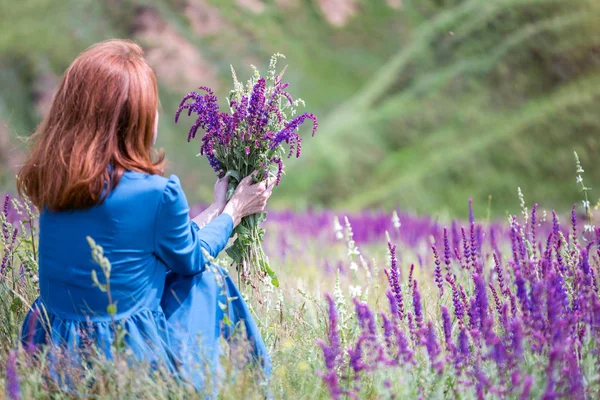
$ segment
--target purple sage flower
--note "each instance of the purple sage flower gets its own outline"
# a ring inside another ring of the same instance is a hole
[[[20,380],[17,369],[17,353],[14,349],[9,352],[6,368],[6,391],[8,399],[13,400],[21,400],[21,393]]]

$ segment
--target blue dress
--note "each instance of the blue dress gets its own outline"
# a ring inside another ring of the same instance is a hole
[[[223,323],[224,319],[243,325],[252,345],[255,358],[261,363],[267,376],[270,370],[270,360],[259,331],[236,286],[225,270],[209,265],[203,249],[214,258],[225,247],[233,229],[233,221],[229,215],[223,213],[201,229],[189,218],[189,206],[177,176],[165,177],[128,171],[103,203],[90,209],[61,212],[42,211],[40,218],[39,243],[39,278],[40,294],[23,324],[22,339],[25,346],[48,344],[58,346],[73,356],[91,341],[109,356],[114,334],[112,320],[107,310],[108,296],[92,284],[91,271],[96,270],[99,282],[104,282],[104,276],[99,266],[93,262],[87,235],[102,247],[111,264],[110,291],[118,310],[114,318],[126,333],[123,341],[135,359],[165,366],[199,389],[203,387],[204,373],[217,371],[219,362],[219,337],[227,337],[232,325]]]

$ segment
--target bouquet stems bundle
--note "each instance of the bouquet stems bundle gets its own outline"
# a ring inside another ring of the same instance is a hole
[[[307,120],[313,120],[312,137],[318,128],[317,118],[308,112],[297,116],[297,108],[305,103],[300,99],[294,100],[288,91],[289,84],[282,81],[284,70],[280,74],[276,74],[276,66],[278,58],[285,58],[280,54],[275,54],[270,61],[267,77],[262,77],[256,67],[252,66],[254,74],[245,85],[239,82],[232,66],[232,71],[234,87],[228,99],[229,112],[220,112],[217,98],[209,87],[200,87],[201,92],[191,92],[183,98],[175,116],[177,123],[182,112],[187,111],[188,117],[195,113],[196,119],[188,132],[188,141],[196,137],[198,130],[204,131],[199,154],[205,156],[219,177],[229,176],[228,201],[241,180],[256,171],[253,178],[256,183],[270,176],[276,176],[276,185],[279,185],[284,169],[283,158],[301,155],[302,140],[297,132],[301,124]],[[245,216],[233,232],[237,236],[233,244],[227,251],[237,268],[239,277],[250,284],[255,276],[260,279],[270,276],[272,284],[278,287],[278,281],[275,273],[271,268],[262,247],[264,232],[260,225],[266,218],[266,213]]]

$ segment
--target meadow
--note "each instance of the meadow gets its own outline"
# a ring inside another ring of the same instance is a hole
[[[474,219],[474,209],[485,215],[486,205],[464,203],[471,217],[463,221],[441,220],[436,217],[374,211],[347,214],[325,210],[271,212],[266,223],[265,249],[279,276],[280,288],[273,287],[268,280],[253,286],[241,284],[273,358],[272,375],[267,385],[259,369],[246,366],[245,344],[240,339],[225,345],[220,376],[208,385],[219,388],[219,398],[274,398],[297,399],[464,398],[493,399],[498,398],[591,399],[600,396],[599,362],[600,306],[598,275],[600,271],[600,230],[591,226],[588,219],[593,210],[588,201],[588,189],[583,182],[583,168],[577,164],[577,181],[584,198],[568,212],[556,213],[526,201],[520,189],[514,200],[521,205],[521,213],[502,220]],[[115,347],[113,360],[94,353],[85,364],[56,370],[51,353],[18,342],[20,323],[36,294],[35,211],[7,198],[2,214],[2,277],[0,284],[0,389],[9,399],[90,397],[95,398],[203,398],[156,367],[148,370],[125,361],[126,350]],[[214,262],[227,267],[229,261],[223,254]],[[61,378],[69,376],[69,392]]]
[[[196,213],[211,196],[215,175],[206,161],[197,159],[198,143],[186,143],[187,126],[171,122],[182,95],[201,85],[209,85],[222,100],[231,84],[230,63],[246,78],[252,62],[264,71],[264,61],[275,52],[285,53],[290,63],[285,77],[320,119],[319,136],[307,141],[302,159],[286,162],[286,177],[274,193],[267,221],[264,248],[279,279],[279,289],[266,281],[242,286],[271,354],[274,369],[267,385],[260,370],[245,367],[247,344],[241,339],[224,344],[221,375],[207,385],[218,390],[221,398],[347,399],[600,398],[600,304],[598,284],[600,269],[600,235],[593,214],[598,198],[582,181],[600,182],[600,169],[595,167],[600,143],[599,1],[593,0],[107,0],[0,0],[0,193],[14,193],[15,175],[26,156],[26,141],[48,109],[55,88],[68,65],[86,47],[111,37],[129,38],[141,44],[158,78],[161,102],[158,145],[169,155],[168,173],[178,174]],[[36,349],[18,340],[22,321],[37,294],[37,211],[11,196],[0,198],[0,391],[6,398],[204,398],[158,367],[127,364],[127,351],[117,340],[109,360],[92,347],[86,363],[72,366],[48,349]],[[215,262],[237,275],[224,251]],[[579,153],[586,171],[573,161],[573,149]],[[98,290],[90,276],[90,290]]]

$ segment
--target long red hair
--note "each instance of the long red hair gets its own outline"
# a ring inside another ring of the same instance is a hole
[[[20,194],[28,197],[41,211],[44,207],[54,211],[89,208],[104,201],[126,170],[162,175],[164,166],[164,153],[154,154],[153,147],[158,101],[158,91],[155,73],[145,60],[141,47],[133,42],[125,40],[109,40],[97,44],[84,51],[67,69],[55,95],[50,110],[32,136],[33,145],[30,157],[18,174],[17,187]]]

